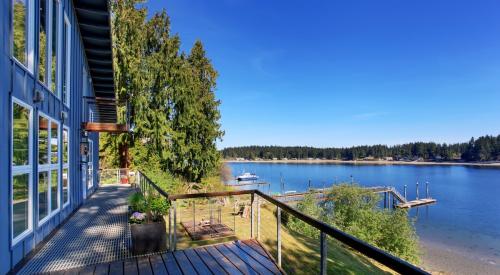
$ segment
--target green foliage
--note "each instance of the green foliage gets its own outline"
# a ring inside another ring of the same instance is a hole
[[[380,201],[380,197],[372,192],[356,185],[344,184],[334,186],[326,201],[323,206],[329,214],[324,216],[327,221],[340,229],[393,254],[404,259],[414,263],[419,263],[419,254],[418,241],[413,223],[412,225],[405,210],[383,210],[378,207]]]
[[[146,214],[146,217],[153,222],[157,222],[161,220],[161,217],[165,216],[168,212],[170,205],[164,197],[153,195],[148,195],[146,199],[143,194],[139,192],[135,192],[129,196],[128,201],[129,205],[133,212],[137,212]],[[133,223],[142,223],[143,220],[137,219],[132,216],[130,220]]]
[[[132,211],[137,212],[145,213],[147,210],[148,205],[142,193],[138,192],[135,192],[128,197],[128,201],[129,205],[132,210]]]
[[[302,202],[297,204],[297,210],[330,224],[369,243],[415,264],[419,264],[419,256],[418,239],[413,224],[409,219],[406,211],[401,209],[393,210],[384,210],[379,208],[380,197],[372,192],[356,185],[348,184],[341,184],[334,187],[323,202],[319,203],[316,201],[313,194],[307,194]],[[313,238],[319,238],[319,231],[300,220],[292,216],[285,216],[286,226],[291,230]]]
[[[304,147],[296,146],[292,147],[274,146],[257,146],[233,147],[222,149],[223,158],[270,159],[276,158],[279,159],[305,159],[309,158],[347,160],[358,160],[371,157],[375,159],[392,158],[395,160],[416,160],[421,159],[425,160],[438,161],[444,160],[449,161],[461,160],[464,161],[493,161],[500,160],[500,135],[496,137],[492,136],[487,136],[481,137],[476,140],[472,139],[469,143],[442,144],[418,142],[392,146],[381,145],[365,146],[359,146],[348,148],[322,148]]]
[[[159,196],[149,196],[147,200],[148,208],[151,215],[151,219],[155,222],[157,222],[161,220],[161,218],[167,214],[170,207],[170,205],[167,201],[166,198]]]
[[[119,108],[119,121],[125,122],[127,111],[131,115],[130,122],[134,127],[134,135],[103,135],[100,148],[104,166],[124,166],[127,162],[127,149],[133,167],[147,166],[147,170],[153,169],[152,174],[170,173],[189,181],[201,182],[203,178],[212,175],[218,168],[220,157],[215,145],[216,140],[221,138],[223,133],[220,129],[219,101],[214,96],[217,74],[206,54],[201,42],[197,41],[188,55],[180,51],[180,37],[170,34],[170,20],[165,11],[154,14],[148,18],[146,8],[138,0],[112,1],[113,19],[114,65],[118,100],[129,102],[129,110],[123,106]],[[167,190],[174,187],[165,186]]]
[[[282,218],[287,227],[294,231],[313,238],[319,238],[320,232],[315,228],[295,217],[286,213],[287,212],[281,212]],[[322,209],[318,205],[314,195],[315,194],[309,193],[304,196],[304,199],[296,205],[297,210],[312,217],[318,218],[322,216],[321,215]]]

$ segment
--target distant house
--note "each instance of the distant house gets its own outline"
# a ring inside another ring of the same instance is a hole
[[[100,123],[85,124],[103,117],[103,111],[98,107],[97,98],[114,101],[114,89],[109,8],[106,0],[2,0],[0,11],[0,132],[0,181],[2,188],[0,195],[0,273],[5,274],[21,261],[92,194],[98,185],[98,133],[85,127],[90,126],[100,128]],[[109,119],[116,118],[116,108],[109,110]]]
[[[393,157],[385,157],[384,160],[387,161],[393,161],[394,160]]]

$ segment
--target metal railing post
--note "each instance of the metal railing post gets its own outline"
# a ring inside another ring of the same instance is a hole
[[[172,251],[172,232],[171,228],[172,212],[172,206],[169,210],[168,225],[169,238],[168,243],[169,241],[169,245],[168,247],[169,251]]]
[[[327,273],[327,237],[325,233],[323,232],[321,232],[320,237],[320,251],[321,255],[320,264],[320,274],[322,275],[326,275]]]
[[[173,237],[173,251],[177,250],[176,249],[177,239],[177,216],[176,205],[176,201],[173,201],[172,206],[173,204],[173,209],[174,213],[173,217],[174,229],[173,227],[174,232]]]
[[[250,224],[250,238],[254,239],[254,195],[252,192],[251,197],[250,214],[251,215]]]
[[[278,266],[281,267],[281,209],[278,205],[277,207],[277,256]]]
[[[261,215],[261,202],[260,197],[257,197],[257,240],[260,240],[260,231]]]

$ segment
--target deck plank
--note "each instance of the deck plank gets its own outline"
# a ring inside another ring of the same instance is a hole
[[[266,274],[273,273],[273,268],[271,267],[267,268],[267,267],[256,260],[249,255],[243,250],[233,243],[228,243],[230,244],[225,244],[223,245],[240,258],[245,262],[251,265],[253,269],[257,270],[260,274]]]
[[[162,257],[163,259],[169,275],[182,275],[182,272],[177,263],[172,253],[170,252],[162,254]]]
[[[153,275],[153,271],[152,271],[149,259],[149,257],[142,257],[137,259],[139,274],[143,275]]]
[[[268,253],[265,250],[257,241],[253,240],[249,239],[251,240],[242,240],[243,243],[246,244],[251,247],[262,255],[266,257],[269,257]]]
[[[281,273],[276,265],[272,260],[267,257],[263,256],[259,253],[257,252],[249,246],[241,242],[236,241],[235,244],[237,246],[257,261],[263,265],[272,272],[276,274],[280,274]]]
[[[109,264],[109,275],[123,275],[124,273],[123,265],[123,261],[116,261]]]
[[[211,272],[207,266],[193,249],[186,249],[188,250],[184,250],[184,252],[187,257],[190,261],[197,272],[199,274],[211,274]]]
[[[210,255],[204,248],[196,248],[194,251],[197,253],[204,263],[205,263],[212,273],[218,275],[223,274],[227,274],[227,273]]]
[[[109,268],[109,264],[107,263],[103,263],[96,265],[94,272],[94,275],[108,275]]]
[[[215,248],[212,246],[208,246],[204,248],[220,266],[221,265],[229,274],[243,274],[236,266],[232,264],[230,260],[228,259]]]
[[[155,275],[167,275],[168,273],[162,258],[161,255],[152,255],[151,257],[150,255],[150,260],[151,266]]]
[[[130,258],[132,259],[127,259],[124,263],[124,274],[138,274],[137,263],[136,259],[134,258]]]
[[[258,274],[251,266],[229,250],[228,248],[222,245],[218,245],[211,248],[217,249],[225,258],[226,258],[234,265],[243,273],[246,275],[251,275]]]
[[[283,272],[276,264],[272,257],[259,242],[252,240],[245,241],[236,241],[178,251],[126,259],[124,260],[90,265],[78,268],[69,269],[51,273],[64,274],[74,274],[125,275],[134,274],[155,275],[210,274],[218,275],[229,274],[243,274],[247,275],[268,274],[280,274]]]
[[[196,271],[191,263],[184,253],[185,252],[178,250],[180,251],[175,251],[173,254],[179,265],[184,275],[185,274],[196,274]]]
[[[94,271],[96,266],[94,265],[90,265],[92,266],[87,266],[82,269],[78,272],[78,274],[83,275],[93,275]]]

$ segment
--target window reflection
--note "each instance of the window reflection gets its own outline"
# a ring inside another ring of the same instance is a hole
[[[12,159],[13,165],[29,165],[29,160],[29,122],[30,110],[14,102],[13,107],[13,157]]]
[[[16,59],[27,67],[27,32],[28,34],[27,1],[25,0],[14,0],[13,7],[13,54]]]

